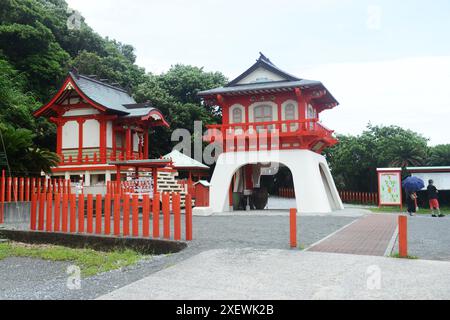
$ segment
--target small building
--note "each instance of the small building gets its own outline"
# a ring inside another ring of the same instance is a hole
[[[261,53],[259,59],[247,70],[225,86],[198,93],[206,105],[219,106],[222,113],[222,124],[208,126],[210,132],[207,141],[221,143],[223,152],[218,159],[211,182],[210,199],[210,207],[203,211],[222,212],[232,210],[233,198],[236,193],[249,197],[257,195],[261,190],[261,175],[272,174],[277,171],[269,169],[279,164],[289,168],[293,176],[298,212],[311,212],[326,213],[336,209],[342,209],[343,205],[336,188],[326,160],[320,153],[326,148],[333,146],[338,142],[332,131],[321,123],[319,114],[337,106],[338,102],[321,82],[302,79],[280,69]]]
[[[178,178],[186,185],[187,192],[191,194],[195,197],[194,187],[194,183],[204,178],[209,178],[209,172],[210,168],[206,165],[184,154],[177,150],[173,150],[173,151],[166,155],[161,158],[172,161],[172,167],[177,170],[179,174]]]
[[[149,103],[136,103],[128,91],[115,84],[111,84],[104,80],[99,80],[93,76],[80,75],[74,68],[68,75],[63,84],[52,100],[34,113],[34,117],[45,117],[57,125],[57,146],[56,151],[61,160],[58,166],[52,170],[52,176],[75,180],[83,179],[84,186],[104,185],[109,181],[115,180],[115,166],[109,163],[116,161],[148,160],[149,144],[149,129],[158,126],[168,126],[163,114]]]

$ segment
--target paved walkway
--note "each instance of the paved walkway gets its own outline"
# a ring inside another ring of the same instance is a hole
[[[397,215],[368,215],[354,222],[309,248],[308,251],[322,252],[356,254],[363,255],[383,256],[391,253],[390,250],[395,242],[395,237],[397,234]]]
[[[184,300],[205,299],[209,300],[248,299],[262,300],[269,299],[444,299],[450,299],[450,262],[398,259],[383,257],[337,254],[283,250],[228,249],[206,251],[180,263],[101,297],[99,299],[165,299]]]

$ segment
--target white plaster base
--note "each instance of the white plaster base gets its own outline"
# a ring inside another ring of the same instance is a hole
[[[279,163],[284,165],[289,168],[293,176],[296,199],[297,209],[299,213],[330,213],[335,210],[341,210],[344,208],[325,158],[318,154],[308,150],[276,150],[272,151],[257,151],[245,152],[223,153],[219,158],[211,181],[210,198],[210,207],[195,211],[196,214],[208,215],[212,213],[229,212],[230,210],[228,197],[230,184],[233,176],[238,169],[247,164],[268,163]]]

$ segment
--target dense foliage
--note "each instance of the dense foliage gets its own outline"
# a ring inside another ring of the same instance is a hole
[[[46,162],[51,153],[42,153],[55,149],[55,126],[44,119],[34,119],[32,112],[47,102],[56,91],[71,67],[76,67],[81,73],[108,80],[130,90],[135,96],[138,102],[152,101],[154,105],[162,110],[171,124],[171,128],[183,128],[192,129],[194,119],[214,122],[218,119],[214,110],[203,107],[196,95],[198,91],[221,85],[226,81],[225,77],[219,73],[208,73],[199,68],[189,66],[177,65],[164,74],[160,75],[147,74],[144,69],[135,64],[136,57],[132,46],[99,36],[84,21],[82,17],[78,28],[68,28],[68,19],[74,15],[64,0],[1,0],[0,5],[0,122],[2,133],[15,140],[13,133],[16,129],[16,136],[26,137],[28,142],[39,147],[41,152],[34,154],[47,157],[34,162],[44,164],[40,169],[15,154],[27,154],[30,144],[16,143],[22,150],[10,149],[10,144],[5,145],[7,153],[15,160],[14,170],[39,174],[41,169],[46,170],[51,162]],[[170,134],[171,130],[158,128],[151,142],[151,155],[158,156],[171,151]]]

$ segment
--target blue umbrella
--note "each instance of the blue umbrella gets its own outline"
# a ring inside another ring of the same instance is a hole
[[[425,186],[424,181],[418,177],[410,176],[411,177],[407,177],[403,182],[402,185],[405,190],[412,192],[416,192],[422,190]]]

